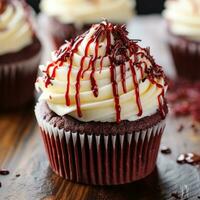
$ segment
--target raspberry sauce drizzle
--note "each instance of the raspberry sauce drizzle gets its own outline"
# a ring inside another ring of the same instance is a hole
[[[91,89],[93,93],[94,96],[97,97],[98,97],[98,87],[94,76],[95,74],[95,62],[98,56],[98,50],[99,44],[97,39],[95,47],[95,55],[92,61],[92,70],[90,76],[91,85]]]
[[[50,81],[54,79],[56,75],[56,71],[58,68],[58,67],[62,66],[63,62],[63,61],[58,60],[58,61],[52,63],[48,65],[46,70],[45,72],[47,75],[45,83],[45,87],[47,88],[51,83],[52,82]],[[53,66],[52,74],[50,76],[50,70]]]
[[[66,103],[67,106],[70,106],[70,99],[69,95],[70,85],[70,77],[72,69],[73,62],[73,58],[74,54],[78,49],[79,46],[83,40],[83,38],[79,38],[76,43],[75,43],[73,48],[71,49],[70,58],[70,63],[67,76],[67,87],[65,95]]]
[[[94,97],[98,97],[99,93],[97,82],[95,78],[96,67],[96,63],[97,59],[100,59],[100,64],[99,73],[101,73],[103,66],[103,62],[104,58],[108,58],[110,62],[109,66],[110,70],[110,82],[112,86],[114,102],[115,106],[116,114],[116,120],[119,124],[121,120],[121,110],[119,93],[118,88],[117,74],[117,69],[119,66],[119,69],[123,93],[127,93],[126,80],[126,62],[130,65],[134,88],[135,95],[135,99],[138,109],[137,116],[142,116],[143,110],[141,103],[139,87],[140,81],[144,81],[147,79],[158,88],[162,90],[158,97],[159,109],[164,118],[165,114],[163,107],[165,91],[163,86],[155,81],[160,77],[164,77],[163,73],[160,67],[156,65],[152,57],[151,57],[148,49],[142,49],[142,52],[138,52],[139,47],[134,40],[129,40],[127,36],[127,32],[124,26],[113,25],[105,21],[96,28],[94,33],[89,40],[86,45],[84,54],[81,59],[80,64],[79,70],[77,74],[75,88],[76,89],[75,96],[75,100],[77,109],[77,113],[78,117],[82,118],[81,103],[80,97],[81,77],[83,80],[85,72],[90,72],[89,76],[91,85],[91,90],[93,93]],[[58,67],[62,65],[65,61],[69,60],[69,65],[67,75],[67,83],[65,97],[67,106],[70,106],[70,99],[69,95],[70,87],[70,80],[73,64],[74,55],[77,51],[79,46],[82,42],[85,37],[84,34],[76,38],[75,42],[73,41],[66,46],[66,48],[60,50],[57,54],[58,59],[54,62],[49,65],[46,70],[47,78],[45,84],[46,88],[50,83],[51,85],[51,80],[55,78]],[[100,43],[99,37],[101,37],[107,41],[106,52],[104,56],[98,58]],[[95,50],[94,55],[89,55],[90,45],[95,42]],[[146,61],[138,61],[139,57],[147,59],[150,63],[148,68]],[[141,80],[137,77],[136,70],[139,70],[141,76]],[[88,66],[84,65],[86,58],[89,60]],[[135,60],[133,61],[129,58],[133,55],[135,56]],[[51,76],[50,73],[50,69],[54,66]],[[112,42],[111,39],[111,34],[112,36]]]
[[[165,113],[164,109],[163,108],[164,95],[165,93],[164,94],[164,89],[162,85],[158,83],[154,80],[150,78],[149,79],[151,83],[156,85],[156,87],[161,89],[161,93],[158,95],[158,99],[159,109],[161,113],[163,118],[164,118],[166,114]]]
[[[82,115],[80,103],[80,81],[84,65],[84,62],[86,57],[84,55],[81,60],[80,69],[77,75],[76,82],[76,94],[75,96],[77,109],[77,113],[79,117],[82,117]]]
[[[126,79],[125,81],[126,75],[126,71],[125,66],[126,68],[125,64],[121,64],[120,67],[121,79],[123,91],[125,93],[127,92],[126,83]]]
[[[130,68],[132,73],[133,79],[134,88],[135,92],[135,96],[138,109],[138,114],[136,115],[141,116],[143,112],[140,98],[139,89],[138,80],[137,80],[135,68],[134,68],[132,60],[129,61],[130,64]]]
[[[117,123],[120,123],[121,119],[121,108],[119,99],[118,88],[118,84],[116,80],[116,66],[113,64],[112,59],[111,57],[110,59],[110,66],[111,80],[113,92],[114,99],[115,105],[116,115],[116,119]]]

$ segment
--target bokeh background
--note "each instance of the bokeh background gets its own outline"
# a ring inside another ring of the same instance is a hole
[[[164,2],[165,0],[136,0],[137,1],[137,5],[136,9],[138,14],[146,14],[159,13],[163,10],[164,6]],[[39,4],[40,0],[27,0],[30,5],[31,3],[31,6],[37,11],[35,12],[39,12]]]

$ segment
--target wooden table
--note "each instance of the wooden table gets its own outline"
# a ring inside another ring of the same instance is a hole
[[[177,119],[170,115],[168,117],[166,130],[162,141],[162,145],[166,145],[170,147],[173,152],[169,155],[159,154],[157,166],[153,174],[143,180],[130,184],[120,186],[98,187],[75,184],[64,180],[53,173],[50,168],[44,152],[44,150],[32,107],[16,113],[4,114],[0,114],[0,168],[4,167],[10,171],[9,176],[0,176],[0,181],[3,185],[0,189],[0,199],[19,200],[59,199],[80,200],[129,200],[137,199],[146,200],[175,199],[171,193],[178,193],[181,199],[191,199],[197,200],[200,195],[200,169],[198,166],[182,165],[176,163],[176,157],[181,153],[193,152],[200,153],[200,133],[196,133],[191,129],[192,120],[188,118]],[[134,35],[134,38],[144,38],[143,43],[148,46],[152,46],[152,52],[156,55],[158,62],[165,66],[168,74],[173,75],[173,70],[164,40],[164,35],[163,21],[158,16],[150,16],[148,17],[139,17],[132,21],[129,26],[131,32],[130,35]],[[177,131],[181,124],[184,124],[185,129],[181,132]],[[154,30],[156,24],[158,31]]]

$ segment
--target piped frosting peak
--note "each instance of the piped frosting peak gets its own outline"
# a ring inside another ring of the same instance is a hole
[[[148,48],[141,48],[138,44],[138,40],[132,40],[128,38],[128,32],[125,25],[114,25],[105,20],[102,23],[93,25],[90,30],[75,39],[65,43],[62,47],[53,54],[53,61],[46,66],[42,66],[43,77],[39,78],[36,84],[43,92],[40,98],[46,100],[50,108],[59,115],[63,115],[68,114],[82,121],[100,121],[119,122],[122,120],[135,120],[155,113],[159,109],[164,117],[165,114],[163,108],[165,92],[167,88],[163,71],[161,67],[156,64]]]

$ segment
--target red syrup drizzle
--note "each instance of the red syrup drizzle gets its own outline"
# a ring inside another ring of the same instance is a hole
[[[163,106],[164,96],[165,94],[163,86],[155,81],[154,79],[149,78],[149,80],[151,83],[156,85],[156,87],[161,89],[161,92],[158,96],[159,109],[161,113],[163,118],[164,118],[166,114],[165,113]]]
[[[98,97],[98,87],[94,76],[95,74],[95,62],[98,56],[98,49],[99,45],[98,40],[96,40],[95,51],[95,55],[92,61],[92,71],[90,75],[91,86],[91,90],[92,90],[94,96],[97,97]]]
[[[138,108],[138,116],[141,116],[143,112],[140,98],[139,87],[139,83],[137,79],[136,74],[135,66],[139,69],[142,77],[143,77],[144,73],[148,76],[143,78],[148,79],[152,82],[151,83],[162,89],[162,93],[158,96],[159,108],[164,114],[162,106],[164,99],[164,87],[155,81],[154,78],[164,76],[163,72],[155,63],[153,59],[149,54],[147,50],[144,49],[147,54],[146,56],[144,52],[137,53],[138,45],[133,40],[129,40],[127,37],[128,32],[126,30],[124,26],[115,25],[115,26],[105,21],[98,26],[94,34],[88,42],[85,49],[85,55],[82,57],[79,71],[76,78],[76,92],[75,97],[77,109],[77,113],[79,117],[82,117],[80,97],[80,79],[84,77],[84,73],[91,68],[90,79],[91,85],[91,89],[95,97],[98,97],[98,88],[97,83],[95,79],[95,64],[97,59],[99,59],[98,55],[99,43],[99,36],[106,37],[107,42],[106,55],[100,59],[100,67],[99,72],[101,73],[103,66],[103,61],[104,57],[108,57],[110,61],[110,66],[111,80],[115,105],[116,115],[116,120],[119,124],[121,120],[121,111],[119,95],[118,90],[118,84],[116,78],[116,66],[120,65],[120,70],[121,80],[123,88],[123,92],[126,93],[127,92],[126,85],[126,73],[125,62],[129,62],[133,78],[133,85],[134,83],[136,101]],[[74,53],[77,52],[79,46],[84,39],[85,35],[81,35],[80,37],[77,37],[75,41],[71,41],[71,43],[65,46],[67,48],[60,48],[57,53],[57,60],[52,63],[48,66],[46,71],[47,77],[45,84],[46,88],[51,82],[51,80],[55,78],[58,67],[63,65],[67,58],[70,62],[68,69],[67,78],[67,86],[65,95],[66,101],[66,105],[70,107],[70,99],[69,95],[70,85],[70,78],[72,69]],[[138,62],[138,58],[133,63],[130,59],[130,55],[127,60],[126,52],[124,53],[123,49],[128,49],[131,56],[135,54],[136,59],[139,54],[142,54],[142,57],[146,57],[151,63],[151,68],[148,70],[147,65],[145,62]],[[89,47],[95,41],[95,55],[91,57],[87,68],[85,70],[84,67],[85,58],[89,57]],[[117,43],[113,45],[111,43],[111,33],[113,34],[114,40]],[[48,74],[52,66],[54,68],[51,75]],[[141,64],[145,64],[145,69],[144,71]],[[120,54],[118,54],[118,50],[121,48]],[[118,56],[122,57],[119,59],[116,57]]]
[[[113,63],[111,57],[110,59],[110,65],[111,63],[110,68],[111,78],[113,93],[115,104],[116,115],[116,119],[117,123],[120,123],[121,119],[121,109],[119,99],[118,89],[118,85],[116,79],[116,67]]]
[[[76,82],[76,94],[75,96],[77,108],[77,112],[79,117],[82,117],[82,115],[80,103],[80,81],[84,65],[84,62],[86,57],[84,55],[81,60],[80,69],[77,75]]]
[[[102,57],[100,61],[100,68],[99,73],[101,74],[103,67],[103,63],[104,57]]]
[[[126,83],[126,79],[125,81],[126,75],[126,73],[125,64],[121,64],[120,67],[121,79],[123,91],[125,93],[127,92]]]
[[[143,77],[142,73],[143,75],[142,66],[140,65],[145,64],[145,69],[144,71],[149,75],[146,77],[152,84],[156,85],[156,87],[161,89],[161,93],[158,95],[158,99],[159,109],[163,118],[167,115],[166,114],[165,111],[163,107],[163,103],[165,99],[164,97],[165,93],[164,87],[160,84],[155,81],[154,79],[156,76],[156,75],[152,73],[154,72],[149,72],[149,68],[148,70],[147,65],[145,62],[139,62],[138,64],[137,62],[137,67],[141,70],[141,74]],[[149,49],[147,53],[147,50],[146,49],[142,49],[148,54],[146,55],[142,52],[138,53],[137,56],[141,55],[141,57],[146,57],[150,62],[152,67],[153,65],[157,70],[158,71],[162,69],[157,65],[154,62],[153,57],[152,59],[148,53],[149,52]],[[159,75],[159,72],[157,76],[164,76],[162,71],[161,70]],[[166,83],[165,81],[165,85],[166,87]]]
[[[70,56],[70,63],[67,76],[67,89],[65,94],[66,104],[68,106],[70,106],[70,99],[69,95],[70,85],[70,77],[72,69],[73,62],[73,58],[74,54],[78,49],[79,46],[83,40],[83,38],[79,38],[74,45],[74,47],[72,47],[71,52],[69,58]]]
[[[77,112],[79,117],[82,117],[82,115],[80,101],[80,79],[84,77],[84,72],[86,72],[92,65],[92,71],[90,75],[91,84],[91,88],[95,97],[98,97],[98,87],[94,76],[95,72],[95,62],[98,56],[98,50],[99,44],[97,40],[96,41],[95,50],[95,54],[94,58],[91,58],[89,64],[88,68],[83,72],[84,63],[85,59],[88,55],[88,53],[90,45],[94,40],[94,38],[91,38],[87,44],[85,50],[85,55],[81,60],[81,66],[77,76],[76,83],[76,97],[75,95],[76,100]]]
[[[136,115],[141,116],[143,112],[140,98],[139,89],[139,85],[137,80],[135,68],[134,68],[132,60],[130,60],[129,63],[130,63],[130,67],[132,74],[133,78],[133,82],[135,91],[136,101],[138,108],[138,114]]]

